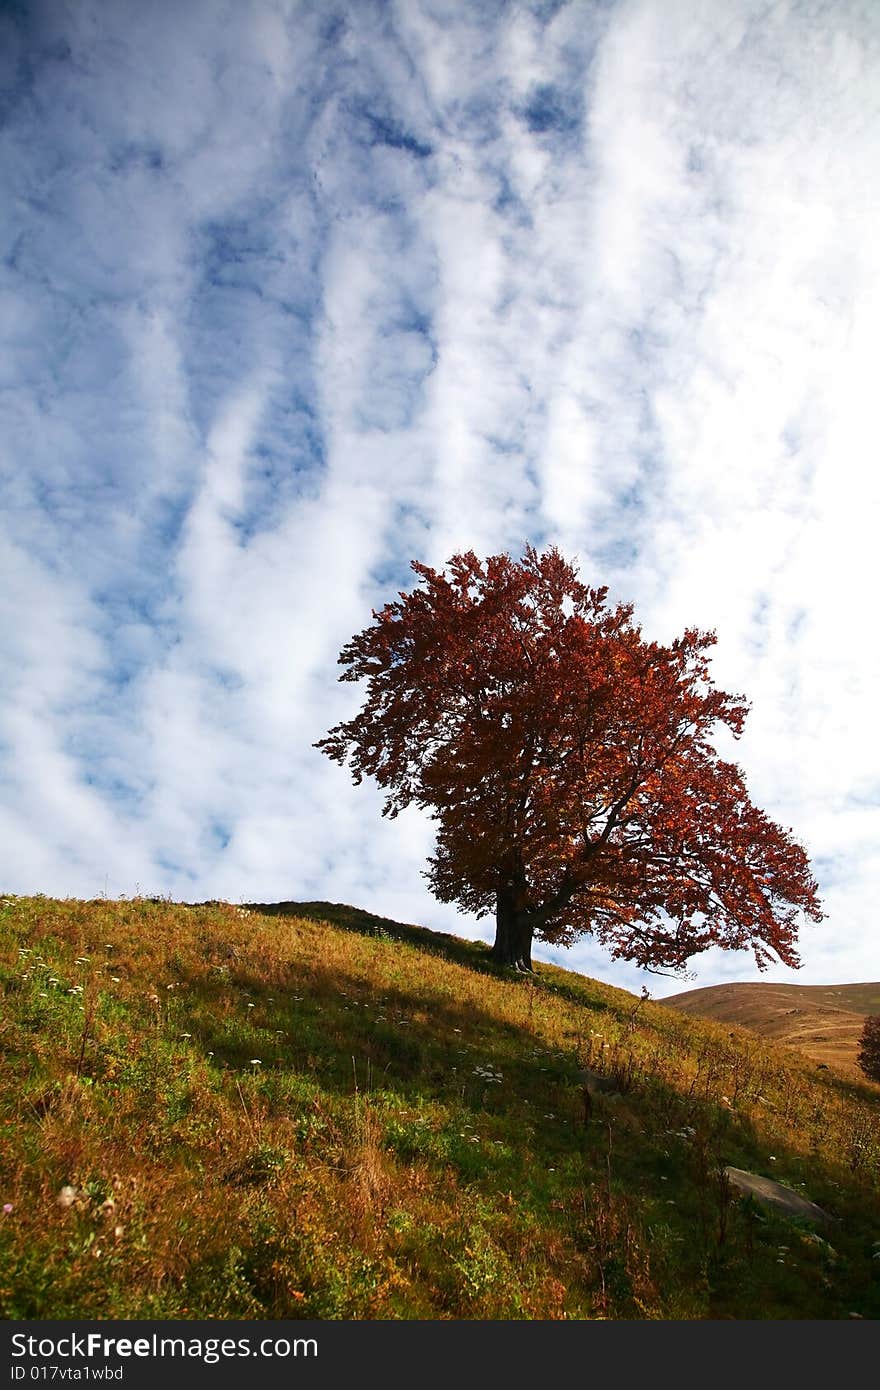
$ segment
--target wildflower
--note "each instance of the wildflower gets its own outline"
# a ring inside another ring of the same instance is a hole
[[[116,1239],[119,1239],[123,1236],[124,1228],[121,1224],[117,1224],[114,1228],[113,1234]]]
[[[115,983],[119,983],[120,981],[120,977],[113,976],[109,978],[111,978],[111,982]]]
[[[256,1067],[257,1066],[262,1066],[261,1059],[254,1058],[250,1059],[251,1065]]]
[[[184,1032],[180,1034],[181,1039],[190,1039],[192,1036],[192,1034],[188,1032]]]
[[[3,1205],[2,1210],[3,1214],[6,1216],[10,1215],[14,1209],[14,1204],[8,1202]]]
[[[90,962],[90,957],[86,956],[84,957],[79,957],[75,959],[75,964],[85,964]]]
[[[245,1006],[249,1009],[253,1009],[255,1007],[253,1003],[249,1003]]]
[[[64,1185],[61,1189],[56,1200],[58,1205],[63,1209],[67,1209],[74,1203],[77,1193],[77,1189],[70,1185]]]
[[[106,1215],[110,1215],[114,1213],[116,1208],[116,1203],[112,1198],[108,1197],[101,1205],[101,1211]]]
[[[473,1074],[483,1080],[499,1084],[503,1081],[503,1077],[500,1072],[496,1072],[489,1066],[482,1064],[478,1064],[473,1070]]]

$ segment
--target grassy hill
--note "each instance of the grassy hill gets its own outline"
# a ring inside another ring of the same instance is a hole
[[[484,947],[326,903],[241,907],[146,900],[80,902],[37,897],[0,901],[0,1314],[6,1318],[447,1318],[534,1319],[877,1318],[880,1305],[880,1089],[822,1070],[768,1041],[689,1017],[572,972],[540,964],[534,980],[495,970]],[[782,1181],[821,1205],[834,1220],[821,1229],[735,1196],[721,1173],[726,1163]],[[585,1107],[578,1070],[601,1071],[617,1088]]]
[[[880,983],[818,986],[758,982],[726,984],[692,990],[665,998],[664,1003],[689,1015],[741,1026],[799,1051],[817,1062],[832,1066],[852,1077],[862,1077],[857,1061],[859,1039],[866,1015],[880,1013]]]

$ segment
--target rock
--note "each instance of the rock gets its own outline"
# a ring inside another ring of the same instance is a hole
[[[593,1113],[593,1096],[597,1094],[606,1094],[610,1096],[616,1096],[620,1094],[620,1087],[617,1082],[594,1071],[590,1068],[583,1068],[578,1071],[578,1078],[582,1084],[582,1094],[584,1114],[584,1126],[588,1125]]]
[[[604,1076],[587,1067],[578,1071],[578,1077],[582,1084],[591,1092],[595,1094],[610,1094],[619,1092],[619,1085],[612,1079]]]
[[[790,1188],[771,1179],[727,1165],[723,1171],[731,1186],[742,1194],[752,1196],[758,1201],[782,1211],[789,1215],[797,1216],[818,1223],[831,1223],[834,1219],[820,1207]]]

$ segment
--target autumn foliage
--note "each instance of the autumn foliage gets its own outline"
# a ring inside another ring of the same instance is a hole
[[[316,746],[334,760],[350,765],[355,782],[372,776],[387,795],[384,813],[393,816],[412,803],[430,811],[437,824],[437,843],[427,876],[437,897],[478,915],[496,914],[495,956],[500,962],[529,969],[533,936],[562,945],[590,932],[613,953],[647,967],[682,968],[690,957],[712,946],[751,948],[761,969],[774,958],[796,966],[796,936],[801,915],[821,920],[816,888],[804,849],[750,801],[740,768],[720,757],[711,740],[720,726],[739,736],[748,710],[744,700],[714,687],[707,655],[715,634],[689,629],[667,647],[644,639],[628,605],[609,606],[606,588],[589,589],[555,548],[541,554],[529,547],[519,563],[502,554],[481,562],[472,552],[454,556],[443,573],[413,562],[420,585],[383,608],[341,652],[342,681],[367,680],[366,700],[355,718],[338,724]]]
[[[861,1046],[858,1055],[858,1062],[863,1073],[871,1080],[880,1082],[880,1016],[873,1015],[866,1017],[859,1041]]]

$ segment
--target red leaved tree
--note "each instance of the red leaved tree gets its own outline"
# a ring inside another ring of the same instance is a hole
[[[668,647],[644,639],[628,605],[609,606],[606,588],[588,589],[555,548],[541,554],[529,547],[520,562],[502,554],[480,562],[473,552],[454,556],[443,573],[413,562],[422,585],[389,604],[341,651],[342,681],[367,680],[366,700],[356,717],[337,725],[316,746],[341,765],[348,761],[356,784],[368,774],[388,793],[383,813],[392,817],[412,803],[428,810],[438,825],[436,849],[426,876],[437,898],[479,915],[496,914],[495,959],[528,971],[533,937],[561,945],[590,932],[613,953],[648,968],[682,968],[690,957],[712,946],[752,949],[760,969],[774,958],[795,966],[799,917],[823,918],[805,850],[750,801],[740,768],[717,755],[711,740],[719,724],[739,736],[748,709],[743,699],[714,688],[706,657],[715,635],[689,629]]]

